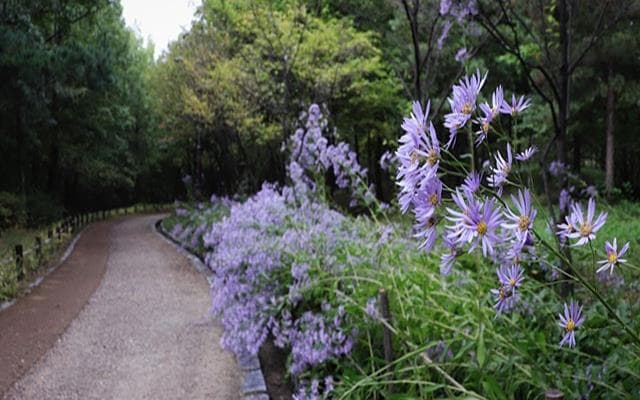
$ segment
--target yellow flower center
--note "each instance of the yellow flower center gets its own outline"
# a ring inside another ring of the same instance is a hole
[[[575,322],[571,319],[569,319],[566,324],[566,328],[567,332],[570,332],[574,331],[575,327]]]
[[[481,235],[487,234],[486,233],[488,228],[487,223],[483,220],[477,224],[477,233]]]
[[[486,122],[481,125],[483,126],[481,126],[484,133],[487,134],[489,130],[490,126],[491,125],[487,122]]]
[[[516,280],[514,278],[510,278],[509,281],[509,285],[513,287],[517,286],[516,285]]]
[[[436,218],[432,217],[428,220],[427,224],[427,228],[430,228],[434,226],[437,222]]]
[[[437,205],[439,201],[438,196],[436,193],[434,193],[429,196],[429,201],[431,205],[435,206]]]
[[[518,226],[521,231],[525,231],[528,229],[530,222],[529,216],[523,215],[519,217],[519,221]]]
[[[499,290],[499,296],[501,300],[507,299],[507,298],[511,297],[512,293],[512,291],[511,290],[507,290],[503,287],[502,286]]]
[[[461,111],[462,113],[467,114],[471,114],[473,109],[473,107],[470,103],[466,103],[462,106]]]
[[[570,233],[574,231],[574,228],[572,224],[567,224],[567,231]]]
[[[581,236],[587,237],[588,236],[592,233],[592,228],[591,224],[587,223],[586,223],[582,225],[581,224],[580,231]]]
[[[410,156],[411,164],[416,164],[418,163],[420,159],[420,155],[414,150],[411,154]]]
[[[616,264],[618,260],[618,257],[616,253],[615,252],[611,252],[608,256],[608,260],[609,264]]]
[[[436,150],[432,148],[432,149],[429,150],[427,154],[427,163],[431,166],[435,165],[438,161],[439,160],[439,156]]]

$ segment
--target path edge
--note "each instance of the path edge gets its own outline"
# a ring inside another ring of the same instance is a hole
[[[243,375],[243,381],[241,385],[241,393],[244,400],[269,400],[266,384],[260,361],[257,355],[248,354],[235,355],[236,361]],[[181,254],[188,258],[192,266],[197,270],[202,273],[210,286],[213,276],[213,272],[206,266],[203,258],[193,252],[189,249],[184,247],[165,230],[162,224],[165,218],[161,218],[153,224],[153,228],[157,234],[173,246]]]
[[[51,265],[45,272],[45,273],[39,276],[32,282],[28,286],[20,295],[21,296],[0,303],[0,312],[4,311],[16,303],[20,298],[28,295],[43,282],[47,277],[61,266],[73,252],[78,241],[85,230],[93,224],[88,224],[79,231],[68,244],[61,256],[57,260],[50,264]]]

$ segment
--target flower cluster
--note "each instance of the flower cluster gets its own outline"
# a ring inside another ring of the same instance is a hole
[[[327,122],[318,104],[312,104],[306,113],[302,114],[301,118],[304,122],[304,128],[297,129],[290,139],[291,158],[287,169],[297,195],[304,194],[315,191],[315,185],[319,182],[318,176],[330,171],[335,178],[335,185],[341,189],[348,189],[351,194],[350,207],[355,207],[359,201],[364,201],[365,205],[371,204],[375,198],[373,186],[367,185],[367,169],[362,167],[357,160],[357,155],[346,142],[339,142],[331,145],[328,140],[323,134],[327,127]]]
[[[484,102],[479,104],[480,114],[474,120],[473,115],[477,107],[476,102],[481,90],[485,83],[488,74],[482,76],[478,70],[474,75],[466,76],[457,84],[453,86],[452,95],[448,100],[452,111],[444,116],[445,120],[444,126],[450,131],[449,140],[445,147],[449,148],[455,145],[457,133],[471,121],[477,125],[475,144],[478,146],[486,140],[491,130],[494,122],[502,113],[514,117],[526,110],[530,105],[530,100],[523,96],[517,97],[513,94],[511,104],[505,100],[503,88],[499,85],[491,95],[491,104]],[[519,156],[524,160],[530,158],[535,151],[531,149]],[[508,149],[508,163],[500,156],[502,166],[511,165],[511,153]]]
[[[368,244],[363,247],[372,248],[376,242],[375,238],[388,236],[387,227],[378,232],[368,232],[366,236],[345,225],[345,217],[317,199],[317,180],[324,179],[324,173],[329,170],[335,174],[338,187],[353,187],[354,183],[362,183],[367,172],[358,166],[355,155],[346,143],[330,144],[322,135],[322,130],[326,127],[318,106],[312,105],[306,115],[305,128],[297,131],[290,140],[291,154],[288,170],[291,186],[281,188],[265,183],[261,190],[243,203],[231,203],[228,216],[211,226],[203,236],[207,252],[205,261],[214,274],[211,280],[212,311],[220,316],[225,329],[221,342],[224,347],[239,355],[247,353],[256,354],[267,337],[271,336],[277,346],[288,349],[291,354],[289,370],[294,377],[306,377],[298,383],[295,398],[327,398],[333,389],[333,381],[330,376],[308,380],[310,370],[349,354],[353,346],[353,332],[347,329],[347,316],[344,308],[327,302],[314,301],[305,296],[305,292],[316,287],[318,275],[337,274],[345,267],[335,260],[341,245],[356,241]]]
[[[485,160],[483,173],[472,170],[458,187],[443,184],[444,174],[439,171],[441,161],[441,146],[434,126],[429,117],[429,102],[424,110],[419,103],[414,103],[411,114],[401,123],[404,134],[400,139],[396,155],[399,162],[397,181],[399,187],[398,200],[402,213],[412,210],[415,216],[414,235],[421,240],[419,247],[428,251],[440,249],[440,271],[446,276],[453,270],[457,257],[465,252],[478,252],[496,266],[498,286],[491,290],[497,314],[512,312],[520,300],[520,289],[525,280],[525,266],[541,264],[542,260],[535,247],[534,223],[537,215],[530,190],[518,183],[518,163],[525,163],[536,154],[537,148],[532,146],[516,154],[510,143],[506,143],[505,152],[497,151],[491,156],[493,163]],[[491,95],[491,102],[477,103],[488,75],[476,71],[473,75],[464,77],[453,87],[449,103],[452,110],[444,116],[444,126],[449,132],[448,142],[442,147],[451,151],[455,144],[457,132],[467,126],[471,135],[473,123],[478,126],[475,135],[476,146],[486,141],[496,119],[501,114],[515,117],[530,107],[530,100],[512,95],[510,103],[506,99],[501,85]],[[568,190],[560,191],[560,207],[568,211],[564,223],[558,225],[557,235],[563,240],[575,239],[574,246],[582,246],[592,242],[606,221],[607,214],[603,212],[596,215],[595,191],[585,189],[584,194],[589,197],[586,211],[578,202],[572,201]],[[560,345],[575,346],[575,329],[585,321],[580,308],[573,302],[561,317],[561,325],[567,330]],[[605,244],[606,259],[599,263],[598,274],[607,270],[612,275],[614,268],[627,261],[623,258],[629,247],[628,243],[619,250],[616,239]],[[565,164],[555,161],[549,168],[551,174],[566,180],[569,174]],[[505,192],[512,192],[510,197],[505,196]],[[445,8],[451,7],[443,2]]]
[[[584,245],[595,239],[595,233],[606,223],[607,213],[600,213],[594,221],[596,204],[594,199],[590,198],[588,201],[586,216],[579,203],[573,203],[571,206],[571,212],[565,218],[565,222],[558,225],[558,230],[557,234],[563,238],[578,239],[574,246],[579,246]]]

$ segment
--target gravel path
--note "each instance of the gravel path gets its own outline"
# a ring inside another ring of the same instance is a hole
[[[240,373],[232,355],[220,349],[218,344],[222,329],[208,314],[209,296],[207,283],[185,258],[155,233],[152,226],[159,216],[127,218],[112,228],[106,273],[100,286],[54,347],[19,381],[8,391],[5,398],[35,399],[236,399],[240,397]]]

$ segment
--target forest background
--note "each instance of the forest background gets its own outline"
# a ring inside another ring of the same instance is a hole
[[[350,143],[375,186],[377,197],[387,202],[394,198],[393,177],[380,167],[380,156],[395,149],[403,116],[409,112],[411,101],[431,99],[434,115],[444,115],[451,85],[466,73],[489,70],[488,87],[503,84],[506,92],[530,96],[532,105],[517,127],[507,127],[513,144],[520,149],[536,143],[542,150],[537,172],[547,175],[550,163],[557,159],[612,200],[640,197],[640,141],[636,140],[639,99],[638,1],[486,1],[470,2],[390,0],[308,0],[246,1],[205,0],[194,17],[193,25],[156,60],[152,48],[126,27],[118,0],[4,0],[0,6],[0,228],[43,225],[70,214],[142,202],[168,202],[185,198],[205,199],[212,195],[252,194],[266,181],[284,183],[286,175],[283,143],[300,125],[299,115],[312,103],[320,103],[337,138]],[[436,121],[441,139],[447,138],[441,121]]]

